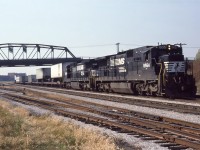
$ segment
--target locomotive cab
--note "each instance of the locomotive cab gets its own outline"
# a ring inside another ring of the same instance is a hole
[[[196,93],[196,90],[195,81],[193,77],[193,75],[188,75],[187,72],[187,65],[183,55],[182,54],[182,48],[180,47],[175,47],[175,49],[168,49],[168,54],[165,54],[159,57],[160,68],[159,77],[159,83],[160,91],[161,95],[166,95],[164,96],[173,98],[176,97],[176,98],[187,97],[194,97]]]

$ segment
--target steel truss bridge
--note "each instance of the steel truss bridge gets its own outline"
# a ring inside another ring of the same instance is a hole
[[[81,61],[81,58],[77,58],[67,47],[50,45],[40,44],[34,44],[14,43],[6,43],[4,44],[0,44],[0,67],[16,67],[21,66],[19,67],[26,66],[38,66],[51,65],[64,62],[74,62]]]

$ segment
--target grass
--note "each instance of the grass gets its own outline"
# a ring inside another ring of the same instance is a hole
[[[62,150],[113,150],[120,149],[115,145],[115,140],[110,138],[106,135],[103,135],[90,130],[85,129],[71,123],[63,121],[59,119],[54,118],[48,115],[40,116],[33,116],[25,109],[10,105],[6,102],[0,100],[0,149],[11,150],[11,149],[18,150],[48,150],[57,150],[55,149]]]

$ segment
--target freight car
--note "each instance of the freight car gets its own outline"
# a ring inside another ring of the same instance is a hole
[[[38,81],[36,79],[36,75],[28,75],[28,82],[31,83]]]
[[[28,80],[28,76],[24,75],[25,76],[15,76],[15,83],[22,83],[23,84],[27,82]]]
[[[67,63],[62,63],[56,64],[51,66],[51,80],[52,82],[63,83],[63,81],[65,77],[65,73],[66,67],[70,64],[72,63],[70,62],[65,62]]]
[[[47,82],[51,80],[51,68],[38,68],[40,69],[36,69],[36,78],[38,82]]]
[[[74,63],[67,66],[66,71],[66,78],[64,83],[67,88],[71,88],[83,90],[91,90],[112,92],[133,94],[136,95],[153,95],[164,96],[173,98],[186,97],[194,97],[196,93],[195,79],[193,77],[192,72],[188,74],[188,65],[187,61],[185,61],[181,45],[172,45],[168,44],[166,45],[150,46],[146,46],[121,52],[115,55],[111,55],[94,59],[83,61],[80,63]]]

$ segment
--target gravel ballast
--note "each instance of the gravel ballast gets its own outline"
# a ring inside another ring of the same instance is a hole
[[[68,122],[72,122],[73,124],[78,125],[86,129],[91,129],[89,130],[95,131],[99,133],[108,135],[113,138],[119,140],[117,141],[122,141],[119,143],[123,143],[121,145],[123,144],[122,148],[125,147],[125,149],[130,150],[134,147],[137,147],[137,149],[152,150],[168,150],[168,148],[164,147],[162,147],[158,144],[154,143],[154,141],[146,141],[139,138],[132,136],[134,135],[130,135],[123,133],[118,133],[109,129],[104,128],[92,125],[93,124],[86,124],[82,122],[72,119],[61,116],[56,115],[53,113],[51,111],[40,108],[33,106],[26,105],[16,102],[2,98],[0,98],[12,104],[13,105],[25,108],[26,109],[33,115],[39,116],[44,115],[51,115],[51,116]]]
[[[139,138],[134,137],[133,135],[129,135],[124,133],[118,133],[114,131],[104,128],[95,126],[90,124],[86,124],[72,119],[56,115],[55,114],[51,112],[37,107],[24,105],[20,103],[9,101],[10,103],[23,107],[27,109],[32,113],[36,115],[50,114],[54,117],[57,117],[63,120],[72,122],[75,124],[79,125],[84,128],[88,128],[104,134],[106,134],[112,137],[117,139],[121,139],[122,141],[126,142],[130,145],[132,145],[141,148],[145,150],[165,150],[169,148],[162,147],[158,144],[154,143],[154,141],[146,141]],[[67,97],[65,98],[70,98],[82,100],[95,103],[122,108],[131,110],[145,113],[155,115],[186,121],[200,124],[200,117],[199,115],[195,115],[183,113],[181,113],[165,110],[158,109],[145,107],[132,105],[128,104],[114,102],[110,102],[110,101],[96,99],[83,97],[56,93],[57,96],[61,95]],[[47,93],[51,93],[53,92],[44,91]],[[40,89],[35,91],[40,91],[41,93]],[[158,101],[158,99],[155,100]],[[164,100],[159,100],[162,101]],[[176,102],[179,103],[181,102]]]

